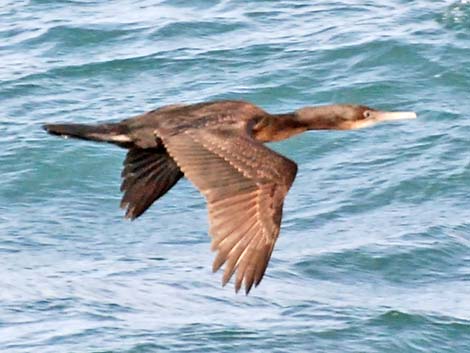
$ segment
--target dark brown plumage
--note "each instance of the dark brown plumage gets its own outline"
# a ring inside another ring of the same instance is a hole
[[[415,118],[415,114],[410,112],[394,113],[381,112],[364,106],[352,105],[335,105],[303,108],[292,113],[273,115],[248,102],[236,101],[218,101],[188,105],[175,105],[163,107],[121,122],[94,126],[79,124],[49,124],[44,126],[49,133],[64,136],[111,143],[129,149],[124,164],[121,189],[124,193],[121,204],[126,210],[126,217],[133,219],[138,217],[155,201],[173,187],[182,176],[187,177],[205,197],[208,203],[212,249],[218,252],[213,264],[214,272],[224,265],[223,286],[227,283],[235,272],[235,291],[239,290],[244,282],[246,293],[259,284],[263,277],[279,233],[284,199],[295,178],[297,166],[294,162],[264,146],[264,142],[279,141],[308,130],[331,129],[351,129],[369,126],[379,121]]]

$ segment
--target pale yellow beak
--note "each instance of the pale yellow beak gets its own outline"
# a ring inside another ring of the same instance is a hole
[[[416,113],[411,111],[407,112],[388,112],[378,111],[374,111],[372,112],[371,113],[371,120],[375,120],[376,122],[387,121],[405,120],[410,119],[416,119],[417,117]]]
[[[418,118],[415,112],[395,112],[373,111],[369,111],[370,116],[365,119],[347,123],[342,128],[349,129],[359,129],[369,127],[381,122],[390,121],[394,121],[412,119]]]

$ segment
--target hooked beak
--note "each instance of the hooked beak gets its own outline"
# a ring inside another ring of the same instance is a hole
[[[377,121],[375,122],[388,121],[404,120],[411,119],[416,119],[417,117],[416,113],[411,111],[407,112],[392,112],[374,111],[376,112],[372,112],[372,114],[371,119]]]
[[[370,111],[370,116],[365,119],[356,121],[346,126],[346,129],[359,129],[367,127],[372,126],[380,122],[390,121],[394,121],[412,119],[418,118],[415,112],[394,112],[374,111]]]

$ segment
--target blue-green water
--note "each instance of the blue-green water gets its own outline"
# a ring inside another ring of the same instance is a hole
[[[171,1],[143,0],[97,1],[0,0],[0,351],[11,352],[380,352],[470,352],[470,1],[245,1],[237,0]],[[299,162],[299,174],[285,202],[283,229],[265,279],[248,297],[234,294],[232,285],[220,287],[221,273],[212,274],[205,204],[201,195],[186,181],[181,182],[136,222],[124,221],[119,205],[120,171],[125,152],[110,145],[59,139],[46,135],[40,128],[42,122],[99,122],[119,120],[169,103],[204,101],[223,98],[246,99],[276,113],[306,105],[353,101],[384,109],[418,111],[419,119],[348,132],[310,132],[272,147]]]

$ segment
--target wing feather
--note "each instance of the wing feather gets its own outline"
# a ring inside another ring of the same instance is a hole
[[[121,185],[121,189],[124,193],[121,203],[121,207],[126,209],[126,218],[135,219],[147,210],[150,205],[172,188],[183,175],[183,174],[177,165],[164,149],[160,148],[151,148],[147,149],[133,148],[129,150],[124,163],[124,168],[122,172],[123,181]]]
[[[213,238],[211,248],[218,251],[213,263],[214,272],[225,264],[222,282],[224,286],[235,273],[235,291],[239,290],[244,283],[246,294],[262,280],[280,230],[283,201],[295,177],[297,168],[295,163],[253,140],[239,123],[231,127],[225,127],[223,131],[212,128],[194,129],[167,136],[159,133],[168,152],[184,174],[201,192],[207,198],[210,223],[210,232]]]

